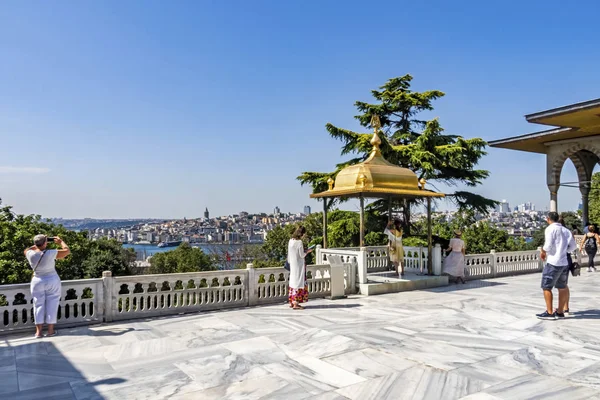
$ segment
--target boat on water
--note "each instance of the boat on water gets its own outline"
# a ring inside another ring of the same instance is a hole
[[[160,248],[169,247],[175,247],[179,246],[182,242],[183,241],[169,241],[165,242],[161,242],[156,246]]]

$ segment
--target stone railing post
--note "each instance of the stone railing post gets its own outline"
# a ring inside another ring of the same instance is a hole
[[[114,282],[111,271],[103,271],[102,276],[103,287],[104,297],[104,301],[103,318],[105,322],[113,322],[113,303],[116,299],[114,293]]]
[[[496,253],[495,249],[492,249],[490,252],[490,258],[491,274],[493,278],[496,278],[497,276],[496,263],[497,258],[496,257]]]
[[[421,246],[418,247],[419,255],[419,259],[418,257],[419,263],[419,271],[422,275],[423,274],[424,266],[424,261],[423,256],[424,248]]]
[[[539,247],[537,248],[539,260],[539,270],[542,271],[543,271],[544,267],[544,260],[542,260],[541,255],[542,247]]]
[[[433,249],[432,253],[432,262],[433,274],[437,276],[441,276],[442,272],[442,251],[441,247],[439,243],[437,243]]]
[[[315,249],[315,265],[319,265],[323,264],[323,260],[321,252],[322,248],[322,246],[321,245],[317,245]]]
[[[361,247],[358,253],[357,260],[358,275],[359,283],[362,284],[367,283],[367,251],[365,247]]]
[[[332,300],[337,299],[346,298],[345,292],[344,265],[345,264],[341,263],[330,264],[330,280],[331,298]]]
[[[246,286],[245,290],[247,295],[246,296],[247,301],[249,306],[255,306],[258,302],[258,287],[257,276],[256,271],[252,263],[248,263],[246,270],[247,274],[246,275]]]

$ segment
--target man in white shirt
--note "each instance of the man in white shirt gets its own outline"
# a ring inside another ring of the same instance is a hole
[[[559,217],[558,213],[554,212],[550,212],[547,217],[548,226],[545,231],[545,241],[541,253],[541,257],[546,263],[542,275],[542,285],[546,306],[546,311],[536,316],[541,319],[551,319],[564,318],[564,309],[567,298],[567,284],[569,269],[567,257],[567,253],[576,250],[576,244],[570,231],[558,223]],[[553,297],[552,290],[555,286],[558,290],[559,294],[559,304],[556,312],[554,312],[553,305]]]

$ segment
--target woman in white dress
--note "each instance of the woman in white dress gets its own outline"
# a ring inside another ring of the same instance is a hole
[[[305,258],[312,250],[305,251],[302,239],[306,233],[306,229],[302,226],[297,228],[289,242],[288,247],[288,262],[290,267],[289,280],[289,289],[288,298],[291,308],[296,309],[304,309],[298,304],[308,302],[308,287],[306,279],[306,269]]]
[[[462,233],[459,231],[455,231],[455,237],[450,240],[449,246],[446,251],[451,253],[445,258],[444,262],[443,273],[444,273],[456,278],[457,282],[465,283],[465,255],[466,249],[465,242],[461,239]]]
[[[398,275],[403,276],[404,274],[404,253],[402,241],[403,231],[401,227],[401,221],[396,219],[394,222],[390,222],[384,231],[384,234],[388,235],[389,245],[388,244],[390,260],[394,266],[395,270]]]

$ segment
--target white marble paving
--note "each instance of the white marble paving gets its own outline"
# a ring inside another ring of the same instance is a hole
[[[290,310],[285,304],[117,323],[61,330],[58,337],[35,340],[28,334],[0,337],[0,399],[73,399],[78,400],[135,399],[346,400],[350,399],[439,400],[600,399],[600,299],[596,289],[600,284],[600,274],[585,274],[581,278],[571,279],[571,317],[557,321],[540,321],[533,315],[544,310],[538,274],[469,283],[464,285],[363,298],[358,295],[341,301],[311,300],[304,311]]]

